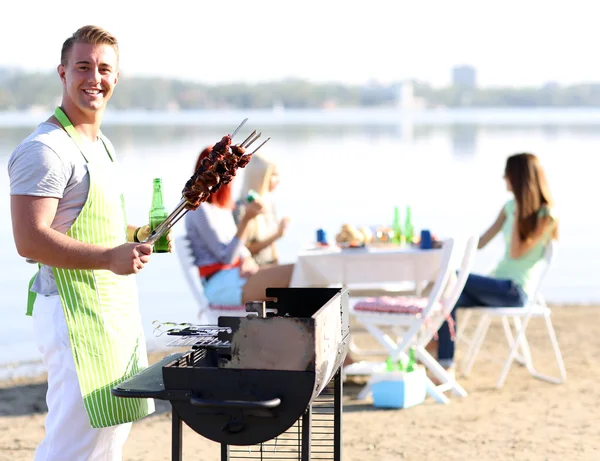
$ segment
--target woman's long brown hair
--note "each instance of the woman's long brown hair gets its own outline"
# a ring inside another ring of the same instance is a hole
[[[511,186],[518,208],[518,230],[521,241],[527,240],[533,233],[537,225],[538,219],[538,213],[543,206],[551,207],[553,202],[547,181],[545,173],[538,158],[534,155],[530,153],[519,153],[509,157],[506,163],[505,174]]]

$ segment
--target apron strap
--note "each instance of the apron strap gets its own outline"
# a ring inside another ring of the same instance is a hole
[[[33,292],[31,289],[35,279],[39,273],[39,270],[31,279],[29,282],[28,286],[27,305],[26,315],[28,316],[32,316],[33,311],[33,307],[37,296],[37,293]]]

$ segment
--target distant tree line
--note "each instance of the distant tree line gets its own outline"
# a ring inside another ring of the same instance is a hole
[[[385,85],[374,83],[363,85],[354,85],[313,83],[299,79],[290,79],[265,83],[211,85],[165,78],[146,78],[122,76],[111,103],[114,109],[173,110],[231,108],[241,109],[282,107],[289,108],[377,107],[391,107],[396,105],[400,83]],[[600,107],[600,84],[583,84],[570,86],[548,85],[537,88],[465,88],[457,87],[435,88],[426,83],[414,81],[413,86],[414,97],[421,101],[424,107],[582,107]],[[28,73],[0,68],[0,111],[25,110],[35,107],[53,107],[60,99],[62,89],[55,73]]]

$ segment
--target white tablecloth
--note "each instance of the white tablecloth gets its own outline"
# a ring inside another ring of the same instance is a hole
[[[441,249],[423,250],[411,247],[386,249],[380,248],[340,249],[336,247],[324,249],[307,250],[300,253],[294,268],[291,283],[291,287],[317,287],[363,285],[387,285],[405,281],[418,282],[425,282],[435,280],[440,264]]]

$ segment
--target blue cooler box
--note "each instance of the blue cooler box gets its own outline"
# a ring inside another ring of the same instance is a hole
[[[381,372],[372,375],[371,382],[371,389],[374,406],[382,408],[408,408],[419,404],[423,402],[426,396],[426,375],[424,367],[419,367],[411,372]]]

